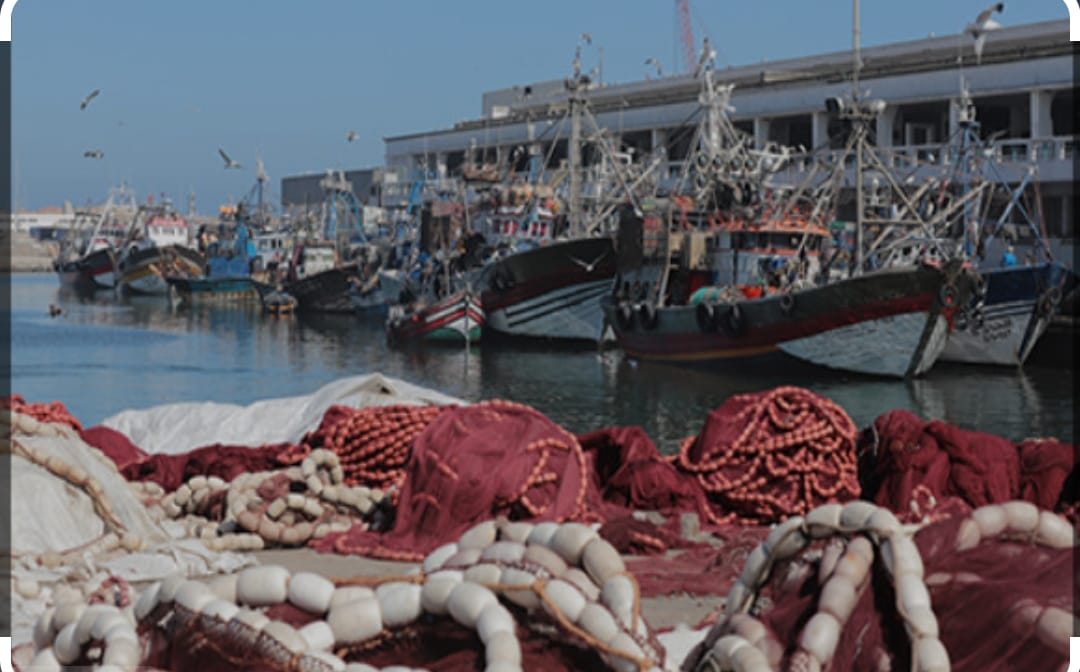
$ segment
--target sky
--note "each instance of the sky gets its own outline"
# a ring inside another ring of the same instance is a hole
[[[255,156],[262,155],[276,197],[282,175],[379,166],[384,158],[383,137],[447,127],[480,116],[482,92],[568,76],[579,33],[588,31],[593,41],[583,55],[585,69],[596,68],[602,47],[604,83],[643,80],[648,57],[658,58],[666,73],[675,71],[680,47],[675,0],[310,0],[306,2],[215,0],[20,0],[14,9],[12,33],[13,141],[13,194],[19,209],[103,201],[110,186],[126,181],[143,197],[165,193],[185,212],[189,192],[195,192],[198,212],[212,213],[230,198],[240,200],[255,182]],[[851,47],[851,0],[689,0],[696,43],[708,34],[720,68],[844,50]],[[990,0],[863,0],[861,11],[861,39],[863,47],[960,32]],[[1063,0],[1011,0],[998,20],[1006,26],[1068,18]],[[244,167],[225,171],[219,146]],[[81,112],[79,102],[95,88],[102,93]],[[86,150],[102,150],[104,159],[82,158]],[[349,129],[358,133],[356,142],[345,141]]]

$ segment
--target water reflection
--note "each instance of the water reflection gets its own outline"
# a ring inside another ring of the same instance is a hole
[[[910,381],[882,380],[829,372],[795,362],[777,369],[753,368],[731,372],[717,367],[687,367],[627,361],[618,351],[489,340],[468,350],[460,347],[396,350],[388,348],[382,321],[335,315],[268,316],[256,306],[174,306],[164,297],[117,298],[112,292],[78,293],[58,288],[54,276],[16,276],[13,280],[13,377],[15,391],[37,400],[60,399],[89,424],[121,410],[183,400],[212,400],[245,404],[262,398],[305,394],[338,377],[377,371],[471,400],[507,397],[536,407],[570,430],[579,432],[610,425],[641,425],[665,451],[673,451],[685,436],[698,432],[707,414],[731,395],[786,385],[800,385],[834,399],[863,427],[887,409],[904,408],[923,416],[1019,439],[1031,436],[1054,436],[1073,441],[1073,374],[1070,370],[1030,367],[1025,370],[938,365],[926,378]],[[53,320],[46,314],[49,303],[61,304],[66,314]]]

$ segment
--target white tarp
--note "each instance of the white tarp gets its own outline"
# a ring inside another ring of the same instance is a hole
[[[306,396],[265,400],[243,407],[238,405],[207,402],[176,403],[143,410],[129,410],[107,418],[102,424],[125,435],[137,446],[148,453],[178,454],[216,443],[231,445],[256,446],[271,443],[297,443],[307,433],[317,428],[326,410],[333,405],[360,407],[406,404],[463,404],[468,402],[376,373],[337,380]]]

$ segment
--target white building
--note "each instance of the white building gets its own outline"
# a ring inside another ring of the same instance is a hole
[[[969,86],[984,137],[996,136],[995,153],[1004,176],[1017,181],[1032,160],[1036,161],[1043,211],[1050,236],[1073,238],[1076,206],[1072,185],[1076,148],[1073,91],[1073,56],[1067,20],[1003,28],[990,33],[981,60],[977,65],[970,36],[952,35],[891,44],[862,50],[861,89],[871,97],[885,100],[889,107],[876,119],[877,145],[935,165],[950,160],[940,147],[957,133],[961,74]],[[406,174],[422,166],[451,174],[470,154],[475,161],[507,160],[518,146],[538,145],[552,166],[566,158],[567,123],[558,135],[554,130],[565,113],[567,94],[560,80],[484,93],[482,117],[442,129],[385,138],[387,166]],[[717,81],[735,84],[733,120],[762,144],[770,140],[794,147],[821,148],[837,141],[824,105],[825,98],[850,94],[853,56],[849,50],[815,56],[717,70]],[[695,123],[700,83],[691,76],[683,75],[636,82],[591,87],[586,96],[599,125],[615,134],[623,148],[631,148],[640,156],[666,146],[669,169],[676,172],[689,149],[690,133],[684,131]],[[527,153],[519,152],[521,170]],[[957,63],[962,44],[962,67]]]

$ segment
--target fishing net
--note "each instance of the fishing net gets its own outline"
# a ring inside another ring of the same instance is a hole
[[[770,669],[830,669],[834,670],[915,669],[994,670],[1063,669],[1074,624],[1073,529],[1064,518],[1019,500],[973,511],[957,499],[912,536],[891,513],[862,501],[817,509],[804,518],[798,516],[771,530],[767,539],[749,555],[738,580],[731,587],[722,617],[683,665],[683,670],[750,669],[750,664],[766,663]]]
[[[866,497],[895,511],[906,511],[911,507],[921,487],[937,498],[956,496],[975,507],[1016,499],[1030,501],[1041,508],[1061,510],[1076,503],[1076,488],[1066,488],[1066,481],[1077,465],[1078,448],[1052,439],[1030,439],[1017,443],[986,433],[964,430],[940,421],[924,421],[907,411],[894,410],[877,418],[860,439],[860,475]]]
[[[797,387],[781,387],[765,392],[733,396],[709,415],[699,435],[685,440],[674,463],[679,470],[694,477],[708,496],[707,517],[714,524],[769,524],[781,521],[791,515],[804,513],[822,503],[847,501],[859,496],[855,447],[856,429],[849,416],[831,400]]]
[[[21,395],[15,394],[0,398],[0,410],[10,411],[31,417],[40,422],[60,424],[70,427],[77,431],[81,430],[82,426],[78,419],[73,416],[61,402],[55,401],[47,403],[27,403]]]

